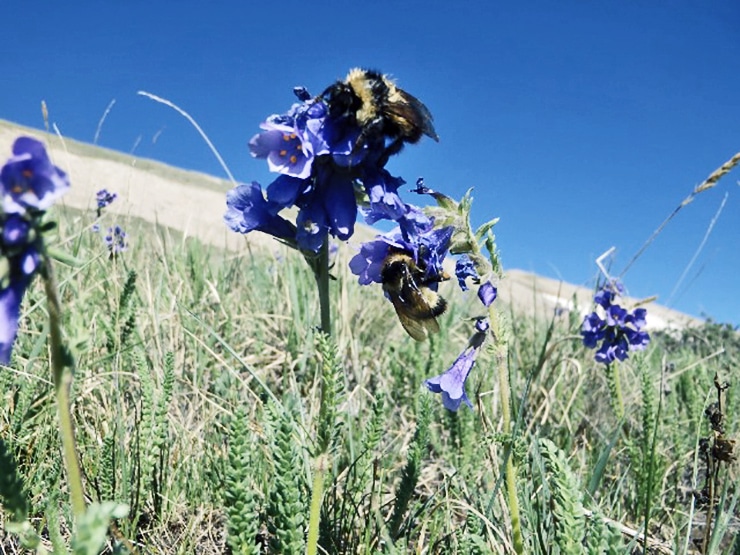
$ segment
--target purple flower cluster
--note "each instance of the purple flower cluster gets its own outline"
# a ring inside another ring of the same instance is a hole
[[[228,193],[225,222],[234,232],[245,233],[256,230],[270,234],[304,251],[318,252],[328,233],[343,241],[352,236],[358,212],[356,189],[364,191],[369,199],[370,211],[364,215],[370,223],[382,219],[396,219],[409,212],[410,208],[398,197],[397,190],[404,180],[392,176],[381,166],[386,145],[360,141],[361,128],[348,118],[331,115],[324,99],[310,97],[302,88],[297,93],[301,102],[294,104],[287,113],[269,117],[260,127],[264,130],[252,138],[249,144],[252,155],[267,160],[269,169],[279,175],[264,191],[259,183],[239,185]],[[279,212],[294,206],[299,209],[295,224],[281,216]]]
[[[98,214],[100,217],[102,209],[103,209],[112,203],[118,197],[117,193],[111,193],[106,189],[102,189],[96,192],[96,199]]]
[[[128,235],[120,226],[116,225],[116,226],[108,228],[107,235],[103,238],[108,248],[111,258],[114,258],[118,254],[128,249],[127,239]]]
[[[2,210],[0,214],[0,330],[0,364],[8,364],[17,332],[21,301],[27,288],[40,267],[43,245],[40,228],[43,214],[69,187],[69,181],[65,173],[52,164],[42,143],[29,137],[20,137],[14,143],[11,156],[0,171],[0,194],[2,198]]]
[[[594,300],[603,310],[605,317],[603,318],[595,311],[585,317],[581,329],[584,345],[589,348],[595,348],[601,344],[595,355],[595,361],[608,365],[616,360],[626,360],[629,351],[644,350],[650,341],[649,332],[643,331],[646,321],[647,310],[643,308],[637,308],[632,313],[615,303],[616,298],[624,291],[620,283],[613,282],[606,285],[595,294]]]

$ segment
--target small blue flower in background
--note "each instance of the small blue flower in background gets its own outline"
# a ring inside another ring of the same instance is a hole
[[[120,226],[116,225],[116,226],[108,228],[108,234],[103,238],[108,248],[111,257],[114,257],[118,254],[127,250],[128,248],[128,244],[126,239],[128,235]]]
[[[486,319],[478,319],[475,326],[476,330],[465,349],[458,357],[447,371],[440,375],[427,379],[424,383],[432,393],[441,393],[443,405],[450,411],[457,411],[462,403],[474,408],[465,391],[465,383],[474,365],[479,351],[485,340],[490,325]]]
[[[112,193],[104,189],[100,189],[96,194],[96,198],[98,213],[100,216],[100,211],[114,202],[117,197],[117,193]]]
[[[594,297],[594,302],[603,309],[604,318],[595,311],[585,316],[581,329],[583,344],[588,348],[596,348],[601,344],[595,355],[595,361],[608,365],[616,360],[622,361],[628,358],[629,351],[644,350],[649,343],[650,339],[648,332],[643,331],[646,321],[647,310],[643,308],[637,308],[631,313],[614,302],[624,291],[623,286],[617,282],[611,282],[599,290]]]
[[[24,214],[27,210],[34,211],[43,211],[47,209],[70,188],[69,181],[65,172],[52,164],[43,144],[38,140],[27,137],[20,137],[14,143],[12,149],[13,155],[6,163],[0,172],[0,181],[2,185],[2,209],[5,214]]]
[[[102,218],[103,209],[110,205],[111,203],[115,201],[117,197],[117,193],[112,193],[105,189],[100,189],[96,194],[97,214],[97,218]],[[100,224],[96,222],[91,226],[91,230],[96,233],[100,231]]]
[[[69,182],[65,173],[52,164],[42,143],[29,137],[19,137],[13,145],[13,155],[0,171],[0,193],[2,197],[2,211],[0,215],[0,364],[9,364],[13,344],[17,334],[21,303],[26,290],[40,267],[43,244],[41,233],[38,229],[44,211],[69,188]]]

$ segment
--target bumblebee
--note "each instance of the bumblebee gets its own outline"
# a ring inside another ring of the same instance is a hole
[[[376,71],[356,68],[351,70],[344,81],[338,81],[326,89],[320,97],[327,103],[330,117],[334,119],[344,119],[361,128],[361,133],[355,145],[356,150],[367,144],[387,144],[380,165],[384,165],[390,156],[399,152],[406,143],[417,143],[424,134],[439,142],[439,138],[434,129],[432,115],[425,105],[413,96],[396,86],[394,82],[385,75]]]
[[[418,341],[424,341],[432,333],[437,333],[440,329],[436,318],[443,314],[447,307],[447,303],[445,299],[429,286],[434,283],[449,279],[449,276],[445,273],[434,279],[427,278],[424,271],[417,265],[412,257],[405,252],[392,250],[384,261],[381,270],[381,280],[383,289],[393,305],[400,321],[407,333],[414,339]]]

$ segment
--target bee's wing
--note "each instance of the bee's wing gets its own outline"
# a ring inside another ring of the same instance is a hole
[[[425,318],[421,319],[416,315],[416,311],[411,308],[408,303],[396,295],[390,295],[390,299],[393,304],[400,322],[408,334],[417,341],[425,341],[431,333],[436,333],[440,330],[438,322],[434,316],[428,315]]]
[[[401,89],[396,89],[403,101],[401,102],[392,102],[386,108],[387,111],[412,123],[417,127],[426,135],[438,142],[439,138],[433,126],[433,117],[430,111],[422,102],[412,95]]]
[[[445,301],[438,295],[427,288],[421,289],[412,280],[406,280],[398,292],[388,292],[388,296],[392,303],[403,327],[411,337],[418,341],[425,341],[431,333],[439,333],[440,329],[436,316],[444,311]]]

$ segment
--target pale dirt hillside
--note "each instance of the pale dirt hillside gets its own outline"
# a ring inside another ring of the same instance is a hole
[[[228,230],[221,219],[225,209],[225,192],[232,186],[229,181],[204,174],[183,170],[150,160],[135,157],[53,135],[0,120],[0,158],[2,162],[10,156],[12,143],[20,135],[29,135],[44,141],[55,163],[69,174],[73,186],[62,202],[72,208],[95,210],[95,192],[102,188],[118,193],[119,199],[106,209],[110,213],[138,217],[179,231],[220,249],[238,251],[247,248],[245,238]],[[591,309],[592,290],[518,270],[508,270],[506,277],[499,287],[501,299],[514,305],[515,311],[549,319],[556,309],[574,310],[584,314]],[[699,324],[700,320],[653,303],[649,306],[648,327],[655,329]],[[260,233],[249,234],[249,244],[258,248],[283,249],[276,241]],[[372,235],[372,230],[358,225],[357,234],[350,243],[349,248]]]

